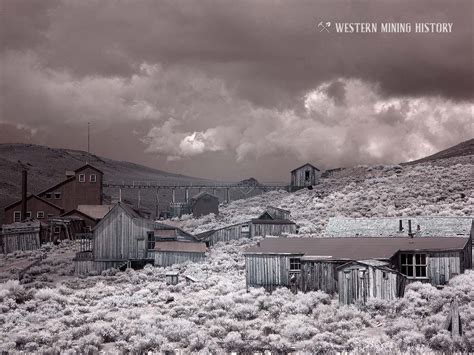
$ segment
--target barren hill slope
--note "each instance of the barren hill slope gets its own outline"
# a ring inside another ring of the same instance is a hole
[[[420,163],[431,162],[443,159],[466,156],[474,156],[474,138],[469,140],[468,140],[451,147],[429,156],[416,160],[408,162],[401,164],[416,164]]]

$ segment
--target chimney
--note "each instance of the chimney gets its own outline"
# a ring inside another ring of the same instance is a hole
[[[403,222],[401,218],[399,221],[399,232],[403,232]]]
[[[26,219],[27,209],[27,170],[23,170],[22,173],[22,181],[21,194],[22,198],[21,203],[21,220],[25,220]]]
[[[412,227],[411,218],[410,220],[409,218],[408,223],[409,228],[408,235],[413,238],[414,235],[412,231]]]

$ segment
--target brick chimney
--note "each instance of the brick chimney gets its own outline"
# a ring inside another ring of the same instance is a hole
[[[23,170],[22,172],[22,176],[21,195],[21,219],[22,221],[26,219],[27,211],[27,170]]]

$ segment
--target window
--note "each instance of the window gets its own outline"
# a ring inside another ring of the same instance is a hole
[[[37,211],[37,219],[44,219],[44,211]]]
[[[15,211],[14,214],[14,222],[21,222],[21,212],[19,211]]]
[[[297,271],[301,270],[301,263],[300,258],[291,258],[289,259],[290,263],[290,271]]]
[[[31,211],[27,211],[26,214],[26,218],[31,218],[32,216],[32,212]]]
[[[96,174],[91,174],[90,177],[90,182],[95,183],[97,181],[97,177]]]
[[[45,197],[46,195],[46,199],[51,199],[52,198],[52,194],[50,193],[46,193]]]
[[[401,272],[408,277],[415,278],[427,278],[427,271],[426,254],[414,253],[416,254],[401,254],[400,258],[401,258],[400,262],[401,266]]]
[[[148,238],[148,250],[154,250],[155,248],[155,239],[154,232],[148,232],[147,236]]]
[[[306,171],[305,172],[305,181],[309,181],[310,179],[310,171],[308,170]]]
[[[59,234],[61,232],[61,228],[56,226],[55,228],[54,226],[54,232],[55,234]]]
[[[243,225],[241,227],[241,233],[249,233],[250,231],[249,225],[247,224]]]
[[[54,198],[57,199],[61,199],[61,192],[55,192],[54,194]]]
[[[85,174],[79,174],[79,182],[85,182]]]
[[[388,273],[384,271],[383,270],[382,275],[384,280],[388,280]]]

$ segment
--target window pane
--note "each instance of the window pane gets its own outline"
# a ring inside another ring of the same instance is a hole
[[[406,264],[406,254],[401,254],[401,264]]]
[[[409,264],[413,264],[413,255],[411,254],[407,254],[407,262],[405,263]]]
[[[407,267],[406,266],[402,266],[401,269],[402,274],[406,275],[407,273]]]
[[[421,255],[419,254],[415,254],[416,264],[420,264],[420,261],[421,257],[420,259]]]
[[[426,265],[426,254],[420,254],[420,258],[421,260],[420,264],[425,265]]]
[[[413,268],[411,267],[407,267],[407,271],[406,275],[410,277],[413,277]]]

